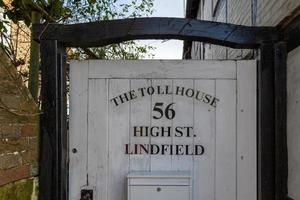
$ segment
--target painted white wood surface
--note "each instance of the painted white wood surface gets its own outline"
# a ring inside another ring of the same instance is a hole
[[[69,142],[70,146],[69,147],[69,189],[70,199],[80,199],[80,192],[81,188],[88,186],[87,181],[87,130],[88,90],[88,68],[83,68],[81,64],[77,62],[73,64],[70,70],[70,121],[69,128],[70,126]],[[72,150],[78,151],[76,153],[72,153]]]
[[[164,108],[169,104],[173,102],[173,96],[171,95],[152,95],[151,106],[151,126],[166,127],[171,126],[172,128],[172,122],[173,120],[166,119],[166,117],[162,117],[161,119],[153,119],[152,115],[158,116],[156,112],[155,114],[153,111],[154,104],[158,102],[163,103],[164,107]],[[151,155],[151,171],[157,171],[161,170],[164,171],[168,171],[172,169],[172,156],[170,155]],[[172,137],[150,137],[150,143],[153,144],[172,144]],[[152,80],[152,86],[163,85],[167,85],[172,86],[172,80],[153,79],[155,80]]]
[[[174,95],[173,97],[173,101],[171,102],[175,102],[174,109],[174,111],[175,109],[177,114],[173,121],[173,127],[193,127],[194,121],[194,117],[193,113],[194,103],[193,98],[189,98],[185,96],[178,95]],[[172,155],[172,170],[176,170],[183,171],[187,170],[192,172],[193,170],[193,156]],[[179,137],[173,136],[173,144],[184,145],[194,145],[194,134],[192,130],[189,136],[190,137]],[[176,86],[184,87],[187,91],[189,88],[194,89],[194,81],[191,79],[186,80],[180,79],[175,79],[177,80],[173,80],[173,88],[178,87]]]
[[[88,156],[87,166],[88,182],[92,187],[95,191],[95,199],[106,199],[108,194],[108,154],[108,104],[107,100],[108,90],[108,79],[89,79],[88,85],[89,91],[95,91],[93,92],[89,92],[88,101],[88,132],[87,139],[88,143],[87,148],[87,158]]]
[[[83,66],[89,66],[89,78],[134,78],[159,78],[164,79],[169,78],[173,78],[184,79],[182,78],[213,79],[217,78],[226,79],[236,79],[236,72],[235,61],[226,60],[222,61],[217,61],[211,60],[203,61],[199,62],[198,60],[123,60],[119,61],[113,60],[89,60],[85,61],[80,61]]]
[[[72,62],[71,66],[70,154],[70,199],[78,200],[81,188],[90,188],[94,190],[94,198],[98,200],[125,200],[127,195],[126,182],[126,175],[133,171],[190,171],[193,179],[193,200],[201,199],[214,200],[218,199],[231,200],[254,200],[256,196],[256,167],[256,138],[256,117],[255,86],[256,78],[255,73],[256,65],[255,61],[147,61],[96,61]],[[149,95],[115,106],[110,99],[125,92],[142,87],[161,85],[182,86],[205,92],[220,99],[216,108],[190,98],[177,95]],[[124,145],[137,143],[146,144],[187,144],[191,145],[200,144],[204,146],[205,150],[204,154],[200,156],[191,155],[187,156],[169,155],[126,155]],[[169,126],[173,128],[177,126],[194,126],[192,133],[196,137],[174,137],[174,133],[169,137],[133,137],[133,126]],[[165,107],[174,101],[173,109],[177,112],[175,118],[171,120],[164,118],[157,120],[152,118],[155,102],[163,102]],[[78,149],[77,153],[71,153],[72,148]]]
[[[124,144],[128,144],[130,141],[130,135],[129,131],[130,127],[130,104],[124,104],[121,106],[117,107],[110,103],[109,104],[109,126],[108,133],[109,137],[108,146],[109,151],[108,182],[108,199],[119,200],[126,200],[126,175],[129,171],[130,168],[129,155],[125,155],[124,148]],[[115,96],[130,90],[130,80],[126,79],[121,80],[117,79],[112,79],[114,80],[109,80],[109,91],[108,100]]]
[[[216,149],[215,156],[215,198],[225,200],[236,200],[236,80],[216,80],[216,94],[220,100],[220,101],[216,108],[216,134],[215,139],[216,143],[215,145]]]
[[[256,61],[237,61],[237,129],[237,199],[248,200],[254,200],[258,197],[256,195],[257,169],[256,154],[257,156],[256,147],[256,120],[252,120],[256,118],[256,67],[252,67],[256,65]]]
[[[202,144],[205,148],[205,152],[203,156],[194,156],[193,171],[193,177],[199,177],[193,179],[193,195],[194,199],[203,199],[214,200],[215,195],[214,191],[215,187],[215,141],[216,129],[216,109],[212,108],[206,104],[194,103],[194,123],[195,135],[198,136],[194,138],[194,143]],[[216,96],[215,91],[215,80],[194,80],[194,87],[213,95]]]
[[[146,137],[134,137],[133,134],[133,127],[136,126],[150,126],[151,124],[151,96],[145,96],[147,97],[135,99],[137,100],[133,102],[130,102],[130,142],[132,144],[149,144],[150,142],[150,136]],[[151,167],[150,163],[150,155],[129,155],[130,159],[130,171],[149,171]],[[147,87],[147,86],[151,85],[151,80],[139,79],[133,79],[135,80],[130,80],[130,84],[131,88]]]

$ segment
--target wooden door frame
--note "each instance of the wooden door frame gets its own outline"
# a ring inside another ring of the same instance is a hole
[[[98,47],[130,40],[141,39],[178,39],[188,41],[199,41],[234,48],[258,49],[260,53],[257,70],[257,181],[258,200],[287,199],[287,146],[286,123],[286,70],[287,44],[277,27],[252,27],[182,18],[138,18],[132,19],[112,20],[81,24],[66,25],[58,24],[33,24],[33,38],[41,43],[41,55],[42,87],[41,91],[42,101],[40,152],[40,199],[45,200],[68,200],[68,148],[67,144],[68,136],[67,128],[66,85],[66,47]]]

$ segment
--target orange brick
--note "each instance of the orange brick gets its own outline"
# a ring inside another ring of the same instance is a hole
[[[24,136],[31,136],[35,135],[34,128],[32,124],[26,124],[22,127],[21,131],[21,135]]]
[[[0,156],[0,170],[4,170],[16,167],[21,164],[22,161],[21,156],[20,154],[8,153],[9,154],[4,154]]]
[[[7,184],[11,182],[12,182],[23,179],[30,177],[30,166],[28,165],[24,165],[22,166],[6,170],[0,170],[0,186]]]
[[[38,160],[38,152],[36,151],[29,151],[31,150],[27,151],[21,153],[22,159],[22,164],[30,164],[34,162],[37,162]]]

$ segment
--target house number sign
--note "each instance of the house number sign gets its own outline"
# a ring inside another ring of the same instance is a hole
[[[110,102],[117,107],[123,104],[139,98],[141,98],[151,95],[179,95],[188,98],[192,98],[196,101],[207,104],[212,107],[216,107],[219,99],[211,95],[199,90],[191,88],[187,88],[182,86],[158,85],[157,86],[141,87],[118,95],[110,99]],[[203,155],[206,149],[200,144],[150,144],[124,144],[124,150],[125,154],[133,154],[170,155]],[[173,137],[180,138],[187,137],[187,138],[198,137],[194,132],[194,126],[150,126],[140,125],[131,127],[133,131],[131,134],[135,137]],[[173,120],[179,113],[176,112],[176,102],[172,102],[166,103],[157,101],[159,102],[153,102],[153,105],[151,115],[151,120],[162,120],[160,119]]]

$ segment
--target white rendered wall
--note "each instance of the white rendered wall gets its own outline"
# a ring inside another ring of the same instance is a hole
[[[295,200],[300,200],[300,139],[300,131],[299,133],[300,127],[300,46],[288,54],[287,82],[288,93],[287,100],[287,131],[288,153],[288,167],[289,165],[288,186],[289,196]]]

